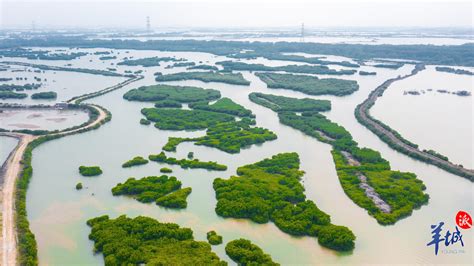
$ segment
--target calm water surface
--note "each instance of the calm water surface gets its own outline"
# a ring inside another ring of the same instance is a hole
[[[473,76],[461,75],[436,71],[434,66],[429,66],[417,75],[393,84],[376,103],[371,111],[376,118],[382,120],[400,133],[409,140],[420,145],[421,149],[433,149],[448,157],[455,163],[461,164],[471,169],[474,167],[473,146],[473,100],[472,96],[461,97],[454,94],[441,93],[436,90],[445,90],[451,93],[462,90],[473,92]],[[404,91],[412,90],[420,91],[420,95],[404,95]]]
[[[0,166],[3,164],[8,157],[10,153],[18,143],[17,139],[11,137],[1,136],[0,137]]]
[[[397,70],[377,69],[369,66],[361,69],[378,72],[377,76],[342,76],[347,79],[357,79],[361,89],[352,95],[344,97],[327,96],[314,98],[331,100],[333,109],[324,115],[347,128],[362,147],[369,147],[381,152],[395,170],[415,172],[427,187],[427,192],[431,197],[430,203],[403,220],[392,226],[381,226],[361,208],[356,205],[344,194],[335,171],[329,146],[279,123],[277,115],[273,111],[250,102],[247,97],[249,93],[255,91],[301,98],[310,96],[288,90],[270,89],[252,73],[243,72],[244,76],[252,82],[250,86],[240,86],[194,81],[172,82],[168,84],[192,85],[220,90],[223,97],[228,97],[250,109],[257,115],[257,124],[278,133],[277,140],[242,150],[240,154],[231,155],[212,148],[185,143],[178,146],[177,152],[167,154],[183,159],[189,151],[194,151],[196,159],[217,161],[229,166],[228,171],[184,170],[175,166],[169,166],[183,183],[183,187],[191,186],[193,190],[188,199],[188,209],[177,211],[164,208],[151,204],[144,204],[127,197],[113,197],[110,191],[112,187],[132,176],[139,178],[150,175],[159,175],[159,169],[166,165],[152,162],[146,165],[127,169],[121,168],[121,164],[132,157],[159,153],[169,136],[201,136],[204,131],[190,132],[161,131],[151,126],[139,125],[141,108],[153,106],[149,103],[129,102],[122,99],[122,95],[130,89],[143,85],[155,84],[153,73],[157,71],[167,72],[178,72],[184,69],[164,69],[165,64],[159,67],[146,68],[146,78],[121,89],[92,100],[110,110],[113,115],[113,120],[97,130],[52,141],[34,150],[33,161],[34,175],[27,194],[27,207],[32,230],[37,236],[40,264],[51,265],[84,264],[97,265],[103,263],[102,254],[93,254],[93,243],[87,239],[90,229],[85,223],[90,218],[106,214],[115,217],[122,214],[131,216],[144,215],[192,228],[196,239],[205,240],[207,230],[215,230],[224,237],[224,245],[213,246],[213,250],[222,258],[228,260],[224,250],[226,242],[241,237],[250,239],[261,247],[277,261],[283,264],[310,264],[314,265],[337,264],[427,263],[472,263],[472,234],[464,234],[465,254],[435,256],[432,248],[425,246],[431,240],[430,225],[443,220],[449,227],[454,228],[454,216],[458,210],[463,209],[472,213],[472,183],[434,167],[414,160],[393,150],[357,122],[353,114],[354,107],[364,100],[374,88],[385,80],[411,71],[414,66],[406,66]],[[217,177],[227,178],[235,173],[237,167],[264,159],[281,152],[299,152],[302,168],[306,173],[303,179],[307,197],[312,200],[324,211],[331,215],[333,223],[347,226],[353,230],[357,237],[355,250],[348,254],[340,254],[320,246],[314,237],[293,237],[282,232],[271,223],[262,225],[239,219],[224,219],[216,215],[214,209],[216,201],[211,182]],[[130,51],[128,55],[137,57],[174,55],[192,60],[213,63],[227,58],[201,53],[169,53],[149,51]],[[100,176],[91,178],[81,177],[76,169],[81,165],[100,165],[105,172]],[[101,66],[100,62],[78,59],[73,63],[82,66]],[[451,128],[442,126],[441,131],[429,130],[429,134],[450,134]],[[85,189],[77,192],[74,187],[77,182],[83,182]],[[139,67],[121,68],[117,71],[143,69]]]

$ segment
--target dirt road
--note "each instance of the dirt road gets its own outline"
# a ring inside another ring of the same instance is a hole
[[[25,150],[29,143],[40,137],[38,136],[18,133],[4,132],[0,134],[1,135],[16,137],[19,141],[17,145],[8,158],[6,162],[0,170],[0,181],[2,180],[0,197],[2,218],[2,223],[0,240],[1,246],[0,251],[2,259],[0,265],[16,265],[18,256],[17,238],[17,234],[15,226],[15,195],[16,181],[20,174],[23,168],[21,163]],[[47,136],[61,136],[79,132],[79,131],[92,128],[104,122],[107,118],[108,113],[106,109],[100,106],[92,104],[86,104],[96,109],[99,114],[96,120],[88,124],[83,127],[61,132],[50,134]],[[110,87],[104,89],[100,91],[76,97],[67,102],[79,103],[84,100],[99,96],[104,94],[121,88],[131,83],[143,78],[143,76],[137,76]]]
[[[1,238],[2,250],[1,248],[2,256],[2,265],[16,265],[17,249],[15,225],[14,206],[15,189],[16,179],[19,175],[22,169],[21,164],[22,157],[27,145],[37,137],[31,135],[15,133],[7,133],[7,135],[17,138],[19,141],[17,146],[7,159],[4,168],[3,180],[4,180],[1,194],[2,198],[2,234]]]

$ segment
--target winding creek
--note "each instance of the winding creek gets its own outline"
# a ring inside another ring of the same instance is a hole
[[[152,73],[159,71],[165,73],[178,72],[184,69],[166,69],[162,66],[149,68],[127,67],[133,70],[144,69],[144,78],[117,90],[87,101],[104,107],[113,114],[113,119],[99,129],[51,141],[36,148],[33,153],[34,174],[27,193],[27,209],[31,228],[37,239],[40,264],[51,265],[80,264],[99,265],[103,263],[102,254],[93,254],[93,242],[87,239],[90,229],[85,223],[89,218],[105,214],[113,216],[124,214],[131,216],[144,215],[193,228],[195,239],[205,240],[207,231],[215,230],[224,237],[224,242],[243,237],[251,240],[272,256],[274,260],[283,264],[379,264],[388,261],[392,263],[467,263],[473,259],[471,253],[435,256],[431,248],[425,246],[431,240],[430,225],[442,221],[453,221],[456,212],[461,209],[472,213],[472,183],[466,179],[453,175],[436,167],[412,159],[392,149],[357,121],[354,115],[354,108],[366,99],[371,91],[388,79],[410,73],[415,65],[406,65],[396,71],[365,66],[361,70],[378,72],[376,76],[341,76],[345,79],[358,79],[360,90],[346,97],[324,96],[309,96],[289,90],[270,89],[251,72],[242,72],[245,78],[251,81],[251,86],[242,86],[194,81],[170,82],[166,84],[187,85],[218,89],[222,95],[252,110],[257,117],[257,125],[270,129],[278,135],[278,139],[242,150],[240,154],[231,155],[212,148],[185,143],[179,145],[174,157],[183,158],[191,151],[202,161],[217,161],[230,167],[224,172],[211,172],[204,170],[185,170],[175,166],[169,166],[186,187],[192,187],[187,209],[178,211],[162,208],[153,204],[144,204],[127,197],[113,197],[109,189],[131,176],[140,177],[159,174],[160,164],[152,162],[143,166],[124,169],[120,165],[134,156],[146,156],[159,152],[169,136],[200,136],[203,132],[178,132],[158,130],[152,126],[139,125],[140,109],[153,104],[124,101],[121,96],[128,90],[143,85],[155,84]],[[346,196],[339,183],[330,151],[332,147],[280,123],[275,112],[253,103],[247,97],[250,92],[260,92],[299,98],[329,99],[332,103],[332,110],[324,113],[329,119],[345,127],[360,145],[380,151],[381,155],[390,162],[394,170],[414,172],[425,183],[430,199],[429,204],[414,212],[411,216],[391,226],[382,226]],[[294,151],[300,155],[301,167],[306,173],[303,179],[307,197],[315,202],[319,208],[331,215],[333,223],[348,226],[357,235],[355,251],[345,254],[337,253],[320,246],[315,238],[289,236],[272,224],[256,224],[246,220],[224,219],[216,215],[214,209],[216,202],[211,182],[217,177],[226,178],[234,174],[237,167],[267,158],[277,153]],[[203,53],[174,53],[150,51],[130,51],[127,56],[143,57],[174,55],[192,60],[213,63],[226,58]],[[105,173],[98,178],[83,178],[77,172],[78,165],[100,165]],[[94,84],[102,89],[118,82],[118,78],[101,77],[102,81],[83,79],[80,88]],[[106,68],[103,64],[86,57],[66,62],[78,67]],[[224,251],[225,244],[212,248],[221,258],[229,260]],[[463,239],[466,250],[473,245],[472,234],[466,234]],[[377,115],[394,112],[389,108],[385,109],[377,103]],[[454,134],[451,128],[445,127],[431,134]],[[74,185],[80,181],[86,189],[76,192]],[[64,62],[41,62],[47,64],[64,64]],[[265,64],[272,64],[270,59]]]

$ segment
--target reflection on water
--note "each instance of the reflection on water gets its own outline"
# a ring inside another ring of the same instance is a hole
[[[345,76],[341,78],[358,79],[360,90],[347,97],[324,96],[311,98],[332,100],[333,110],[325,113],[329,118],[347,128],[361,147],[369,147],[380,151],[383,157],[390,161],[393,169],[414,172],[423,180],[431,197],[430,204],[415,211],[413,215],[392,226],[381,226],[362,209],[353,203],[344,193],[339,183],[330,152],[331,147],[280,123],[276,114],[272,111],[248,101],[248,93],[255,91],[294,97],[311,97],[300,93],[286,90],[270,89],[252,73],[243,72],[244,76],[252,82],[250,86],[241,86],[193,81],[170,82],[169,84],[192,85],[221,90],[222,97],[228,97],[257,114],[257,124],[277,133],[279,139],[242,150],[240,154],[231,155],[212,148],[186,143],[179,145],[174,157],[185,158],[189,151],[194,151],[195,157],[205,161],[217,161],[230,166],[226,172],[214,172],[201,169],[185,170],[175,166],[169,166],[186,187],[191,186],[193,191],[188,198],[188,209],[178,211],[166,209],[152,204],[144,204],[126,197],[113,197],[110,191],[112,187],[132,176],[138,178],[149,175],[159,175],[159,169],[165,165],[153,162],[146,165],[123,169],[120,164],[135,156],[145,156],[158,153],[166,142],[169,136],[189,136],[203,133],[163,131],[139,124],[141,107],[151,107],[152,103],[129,102],[122,99],[122,95],[129,89],[144,85],[156,84],[152,74],[157,71],[168,73],[183,70],[167,69],[163,66],[146,69],[145,78],[124,88],[94,99],[93,102],[102,105],[112,112],[113,120],[96,130],[55,140],[40,146],[34,151],[33,162],[34,174],[27,195],[27,208],[32,229],[38,242],[40,264],[60,265],[71,264],[102,264],[102,254],[93,255],[93,244],[87,237],[90,231],[85,222],[90,218],[105,214],[113,216],[124,214],[131,216],[144,215],[193,228],[195,239],[205,240],[207,230],[214,229],[223,236],[225,242],[242,237],[250,239],[261,247],[277,261],[283,264],[327,264],[440,263],[469,263],[472,257],[468,250],[472,247],[472,235],[464,234],[466,254],[434,256],[433,251],[425,246],[431,237],[429,225],[442,221],[451,224],[459,208],[472,212],[472,183],[434,167],[411,159],[393,150],[357,122],[353,114],[354,107],[364,100],[371,91],[385,80],[411,71],[412,66],[406,66],[398,70],[378,69],[369,66],[360,68],[366,71],[377,71],[377,76]],[[350,254],[339,254],[320,246],[315,238],[290,236],[282,232],[271,223],[262,225],[239,219],[224,219],[216,215],[214,210],[216,202],[212,182],[217,177],[226,178],[234,174],[237,167],[267,158],[277,153],[298,151],[301,159],[301,167],[306,173],[303,179],[307,197],[330,215],[333,223],[350,227],[357,237],[355,250]],[[94,178],[82,178],[77,171],[78,165],[100,165],[105,174]],[[227,58],[201,53],[174,53],[179,57],[189,58],[196,62],[200,61],[213,63]],[[130,51],[130,55],[137,57],[152,56],[164,56],[172,53],[149,51]],[[225,244],[212,247],[223,259],[228,259],[224,250]],[[74,187],[79,180],[86,188],[77,192]],[[134,70],[141,67],[129,67]]]

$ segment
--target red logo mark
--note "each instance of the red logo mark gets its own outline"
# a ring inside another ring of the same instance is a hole
[[[464,211],[460,211],[456,214],[456,218],[455,219],[458,226],[463,229],[467,229],[471,228],[472,224],[472,219],[470,215],[466,212]]]

